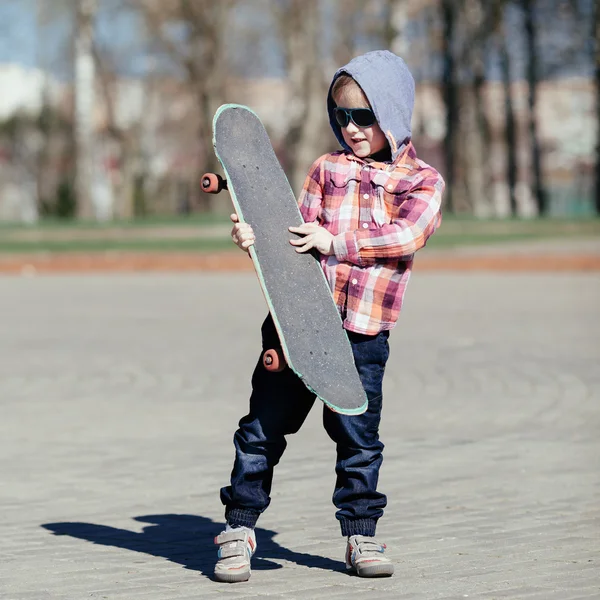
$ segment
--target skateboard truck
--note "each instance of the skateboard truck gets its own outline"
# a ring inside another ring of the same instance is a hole
[[[216,194],[221,192],[223,189],[228,190],[227,180],[215,173],[204,173],[201,179],[201,184],[202,190],[206,193]]]
[[[263,355],[263,365],[266,370],[270,372],[281,372],[286,366],[286,361],[282,351],[279,349],[268,349]]]

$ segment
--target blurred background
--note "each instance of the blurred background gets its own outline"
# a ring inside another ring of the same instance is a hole
[[[263,120],[294,189],[298,192],[310,163],[320,154],[338,148],[326,120],[325,97],[334,70],[357,54],[386,47],[404,57],[418,82],[413,134],[418,154],[442,173],[447,183],[445,214],[485,220],[546,217],[591,221],[600,211],[598,120],[600,112],[600,34],[598,2],[591,0],[133,0],[0,0],[0,222],[33,224],[55,219],[102,223],[145,218],[217,218],[231,211],[227,198],[202,194],[198,182],[203,171],[219,170],[212,149],[211,120],[218,105],[230,102],[250,105]]]

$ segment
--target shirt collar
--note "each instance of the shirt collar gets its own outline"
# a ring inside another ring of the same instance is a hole
[[[362,165],[368,165],[380,170],[388,170],[390,171],[394,169],[400,164],[406,161],[408,157],[414,157],[415,153],[414,147],[410,140],[402,146],[395,160],[391,162],[387,162],[371,161],[360,158],[348,151],[346,155],[349,161],[356,162]]]

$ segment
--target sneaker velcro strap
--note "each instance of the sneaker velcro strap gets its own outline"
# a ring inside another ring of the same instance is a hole
[[[246,555],[246,547],[242,544],[230,544],[232,545],[224,546],[220,547],[218,553],[219,558],[242,557]]]
[[[242,530],[237,532],[235,529],[228,532],[223,532],[215,538],[215,543],[220,545],[225,543],[236,542],[242,542],[246,543],[248,539],[248,533]]]
[[[376,542],[373,538],[362,536],[356,536],[355,540],[359,551],[361,554],[367,552],[378,552],[383,553],[385,549],[385,545],[381,545]]]

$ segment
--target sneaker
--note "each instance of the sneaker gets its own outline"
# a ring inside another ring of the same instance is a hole
[[[346,557],[346,569],[355,573],[361,577],[383,577],[393,575],[394,567],[390,560],[383,555],[386,548],[385,544],[380,544],[372,537],[362,536],[358,535],[349,537],[347,542]]]
[[[217,581],[231,583],[247,581],[251,576],[250,560],[256,549],[256,540],[254,531],[243,528],[236,528],[229,531],[224,531],[213,540],[219,546],[218,555],[218,560],[215,566],[214,576]]]

